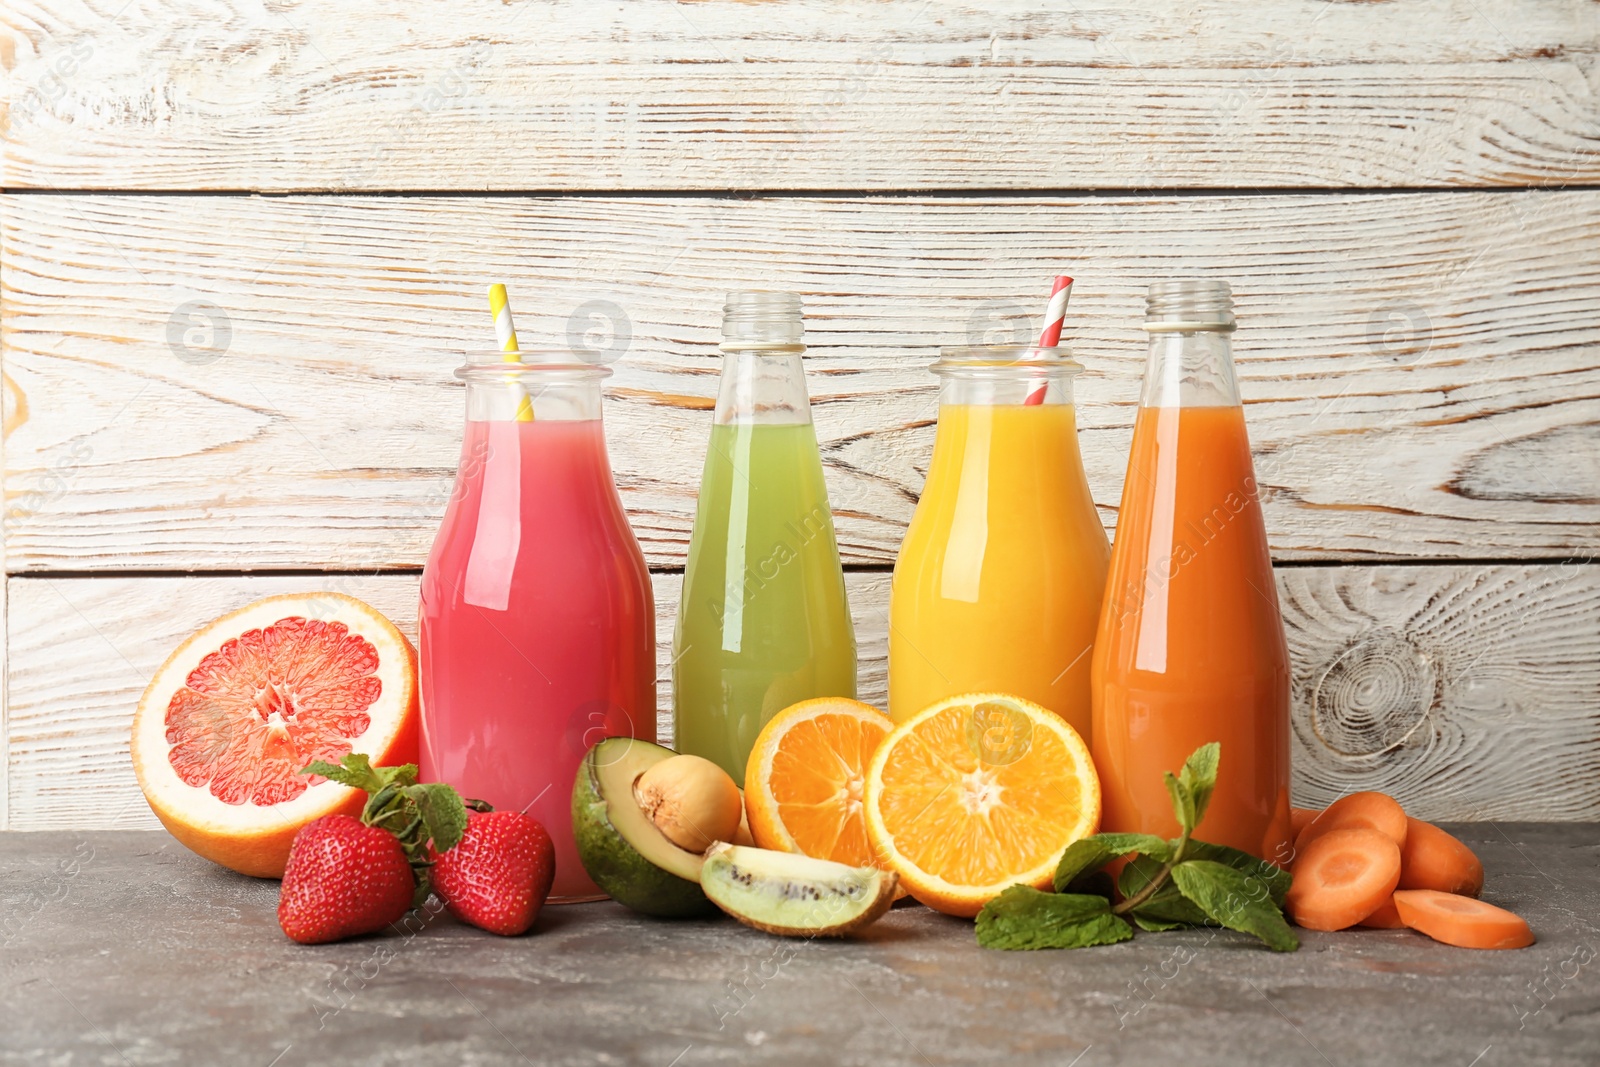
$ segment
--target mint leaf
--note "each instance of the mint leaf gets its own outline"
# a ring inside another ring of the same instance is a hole
[[[1195,803],[1193,795],[1186,784],[1170,772],[1165,772],[1164,779],[1172,804],[1175,817],[1180,826],[1181,836],[1186,837],[1193,833],[1196,823]]]
[[[1199,907],[1184,899],[1183,894],[1169,878],[1152,894],[1134,908],[1131,913],[1137,919],[1143,919],[1148,922],[1189,926],[1205,925],[1209,918]],[[1119,894],[1126,900],[1138,896],[1165,868],[1165,864],[1142,856],[1133,860],[1124,868],[1118,883]]]
[[[1200,907],[1209,917],[1227,928],[1254,935],[1264,941],[1274,951],[1294,951],[1300,944],[1275,904],[1259,899],[1260,881],[1252,883],[1244,873],[1224,864],[1207,860],[1188,860],[1175,866],[1171,872],[1171,879],[1188,899]]]
[[[466,828],[468,816],[462,799],[454,788],[444,783],[419,784],[404,787],[404,793],[416,806],[422,818],[426,836],[431,839],[435,852],[444,852],[454,847],[460,840]]]
[[[379,777],[384,785],[393,784],[403,788],[417,783],[419,770],[417,764],[405,764],[392,767],[375,768],[375,772]]]
[[[1084,838],[1072,843],[1065,851],[1054,876],[1054,886],[1058,894],[1084,874],[1097,870],[1113,859],[1133,853],[1140,853],[1164,861],[1167,857],[1167,843],[1155,835],[1128,833],[1103,833]]]
[[[1047,893],[1024,885],[1013,885],[986,905],[977,917],[976,930],[978,943],[985,948],[1017,950],[1083,947],[1120,942],[1133,937],[1133,929],[1119,917],[1111,914],[1109,901],[1098,896]]]
[[[1186,761],[1178,780],[1190,796],[1193,812],[1193,823],[1190,829],[1198,827],[1204,815],[1215,786],[1220,758],[1220,743],[1212,742],[1198,748]]]
[[[1132,912],[1130,917],[1139,928],[1148,932],[1162,932],[1190,927],[1191,924],[1185,922],[1167,921],[1150,918],[1143,914],[1141,909],[1137,909]]]
[[[1175,884],[1169,881],[1164,887],[1131,913],[1134,918],[1152,924],[1158,924],[1161,929],[1185,928],[1209,925],[1211,921],[1204,911],[1183,896]]]
[[[1265,893],[1280,909],[1292,881],[1290,873],[1282,868],[1237,849],[1192,839],[1185,851],[1185,858],[1219,862],[1242,873],[1252,882],[1252,899],[1259,899]]]
[[[1118,892],[1124,899],[1133,897],[1144,891],[1147,887],[1164,869],[1164,863],[1148,857],[1138,856],[1129,862],[1123,869],[1118,879]]]
[[[316,760],[298,773],[319,775],[330,780],[371,793],[381,790],[386,783],[379,772],[373,769],[367,755],[360,753],[349,753],[344,757],[341,765],[334,765],[322,760]]]

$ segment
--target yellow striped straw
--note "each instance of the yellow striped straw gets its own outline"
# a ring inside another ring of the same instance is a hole
[[[489,304],[500,350],[504,353],[504,361],[510,363],[520,363],[519,347],[505,284],[495,283],[489,287]],[[534,412],[529,397],[519,382],[512,380],[510,384],[517,402],[516,420],[520,422],[534,421]]]

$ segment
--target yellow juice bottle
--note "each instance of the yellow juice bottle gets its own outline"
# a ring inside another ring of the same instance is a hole
[[[1077,443],[1070,379],[1081,369],[1063,348],[995,347],[945,349],[932,370],[941,377],[941,400],[934,451],[924,490],[897,559],[891,592],[889,650],[890,716],[900,722],[934,701],[967,692],[994,691],[1019,695],[1058,713],[1088,740],[1091,718],[1089,675],[1109,556],[1108,541],[1091,499]]]

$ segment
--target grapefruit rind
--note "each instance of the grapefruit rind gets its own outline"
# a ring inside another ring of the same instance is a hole
[[[1068,723],[1042,707],[1006,694],[975,693],[952,697],[933,704],[900,723],[878,747],[867,769],[865,816],[869,838],[882,863],[899,873],[901,883],[915,899],[942,913],[963,917],[975,917],[983,906],[1011,885],[1022,883],[1040,889],[1049,888],[1062,854],[1071,843],[1099,831],[1101,796],[1098,776],[1086,743]],[[1073,825],[1059,827],[1060,844],[1028,869],[1006,872],[982,885],[960,884],[924,868],[897,847],[894,835],[887,825],[883,811],[885,770],[896,751],[906,744],[927,747],[917,733],[935,718],[986,704],[1008,705],[1026,713],[1032,729],[1053,732],[1070,761],[1071,773],[1081,793],[1077,800],[1078,816]]]
[[[173,836],[200,855],[240,872],[260,877],[281,877],[295,832],[314,819],[333,813],[358,814],[366,799],[365,792],[326,780],[311,785],[294,798],[271,805],[229,804],[213,795],[208,785],[190,785],[179,776],[169,756],[173,746],[167,739],[167,712],[174,696],[207,656],[247,631],[265,629],[294,616],[340,622],[376,649],[381,694],[366,710],[371,722],[363,733],[349,739],[351,751],[366,754],[376,766],[415,762],[417,755],[417,715],[416,654],[407,638],[373,607],[345,594],[323,592],[267,596],[210,622],[182,643],[153,675],[134,713],[130,751],[138,781],[154,813]]]

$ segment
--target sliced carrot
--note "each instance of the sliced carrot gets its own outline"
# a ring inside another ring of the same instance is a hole
[[[1299,926],[1322,931],[1340,930],[1356,924],[1381,907],[1395,890],[1400,874],[1400,848],[1388,835],[1369,828],[1335,829],[1322,834],[1298,853],[1293,869],[1293,880],[1285,901],[1285,911]]]
[[[1477,898],[1483,886],[1484,872],[1481,862],[1466,845],[1445,831],[1429,823],[1409,817],[1407,836],[1402,848],[1402,868],[1399,888],[1405,890],[1433,890]]]
[[[1407,928],[1395,908],[1392,897],[1356,925],[1364,927],[1383,929],[1400,929]]]
[[[1321,809],[1308,809],[1291,807],[1291,836],[1298,837],[1305,827],[1321,813]]]
[[[1535,938],[1526,922],[1511,912],[1469,897],[1429,890],[1401,890],[1394,893],[1394,905],[1407,926],[1440,942],[1459,947],[1481,949],[1511,949],[1525,947],[1534,943]]]
[[[1401,806],[1389,796],[1374,792],[1358,792],[1344,796],[1330,805],[1298,834],[1294,846],[1297,855],[1316,839],[1332,830],[1360,828],[1375,830],[1391,838],[1397,846],[1403,846],[1407,835],[1407,818]]]

